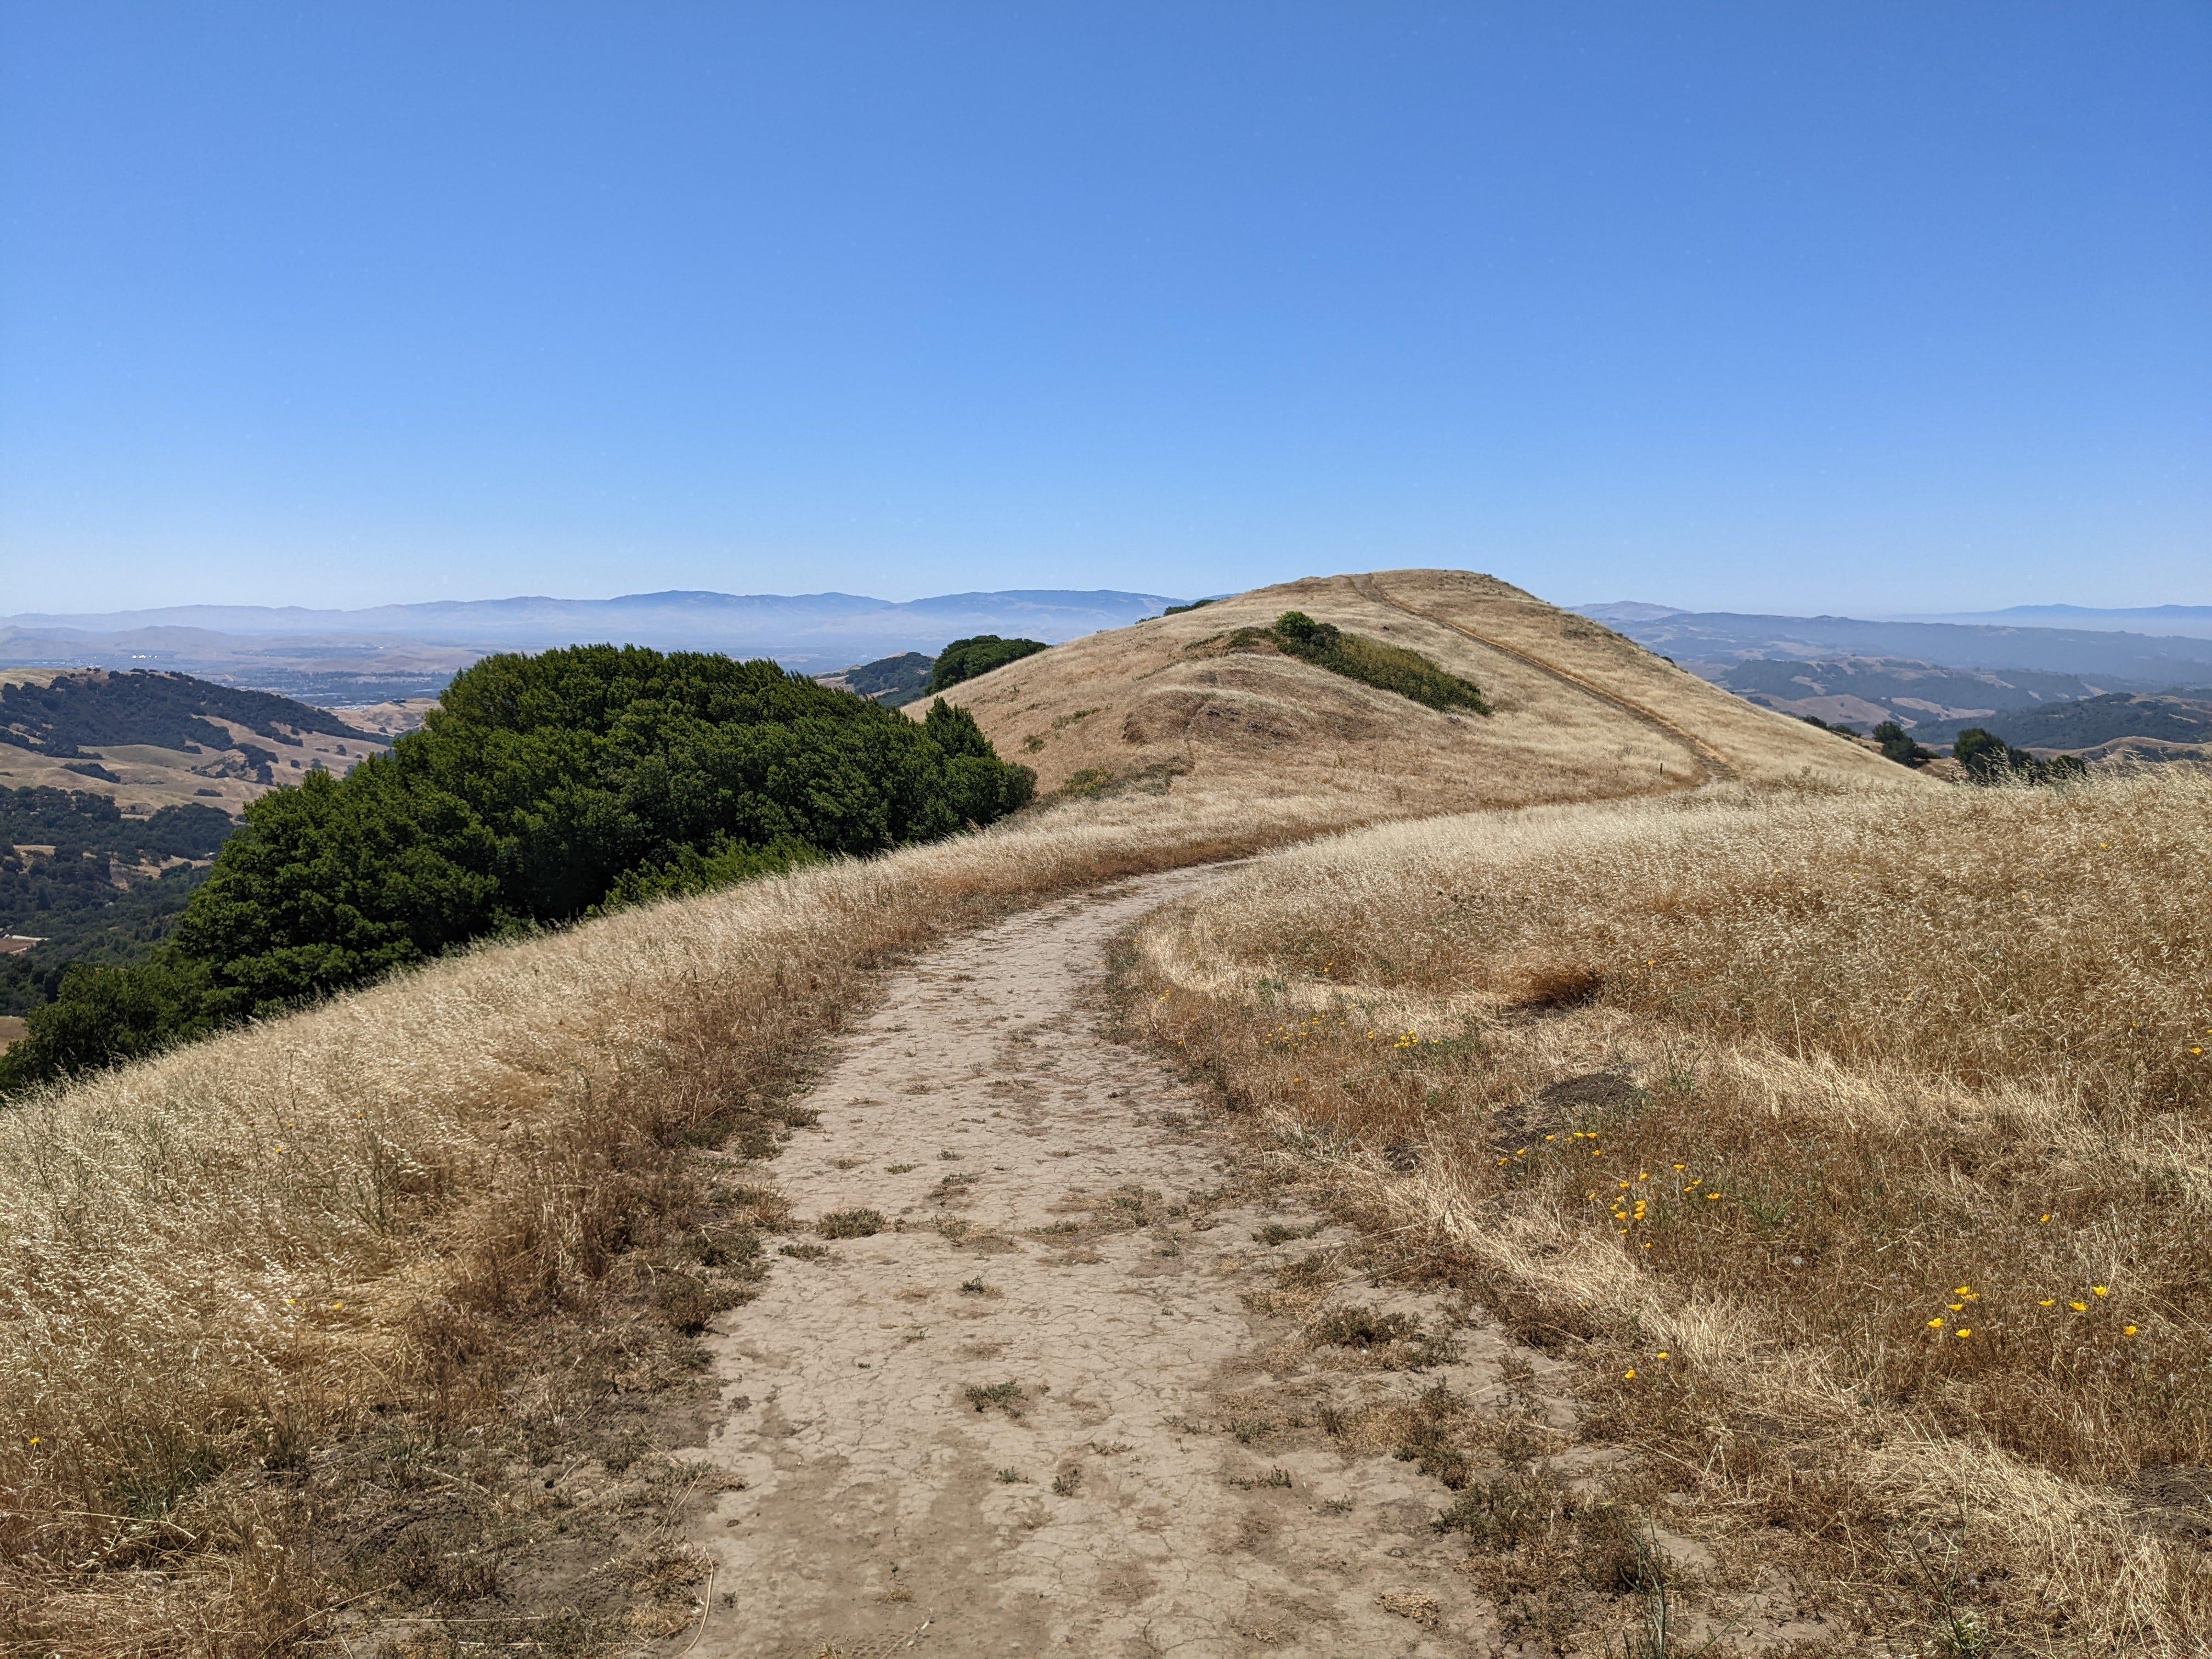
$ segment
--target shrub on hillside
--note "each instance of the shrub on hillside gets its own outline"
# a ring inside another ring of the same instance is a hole
[[[1044,642],[1022,638],[1007,639],[994,635],[983,635],[951,641],[936,659],[927,693],[939,693],[960,683],[1048,648]]]
[[[1344,630],[1293,610],[1279,617],[1271,637],[1286,653],[1344,676],[1401,696],[1440,711],[1460,708],[1487,715],[1492,710],[1474,682],[1450,673],[1418,652]]]
[[[2045,759],[2013,746],[1984,728],[1971,726],[1960,732],[1954,743],[1953,756],[1963,764],[1971,779],[1978,783],[2022,782],[2038,784],[2054,784],[2087,777],[2087,766],[2077,756],[2060,755]]]
[[[868,854],[990,822],[1028,802],[1034,775],[999,760],[971,717],[939,702],[921,723],[766,663],[611,646],[487,658],[454,680],[422,727],[341,780],[321,773],[257,800],[186,907],[173,941],[150,964],[70,975],[56,1003],[32,1016],[29,1036],[0,1058],[0,1088],[146,1052],[163,1042],[336,991],[485,935],[575,920],[608,904],[702,888],[823,855]]]
[[[1917,768],[1934,758],[1933,751],[1917,743],[1898,722],[1892,720],[1875,724],[1869,734],[1880,745],[1884,757],[1899,764]]]

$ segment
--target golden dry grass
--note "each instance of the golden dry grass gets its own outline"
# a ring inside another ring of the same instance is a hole
[[[2212,778],[2173,771],[2059,791],[1749,792],[1384,827],[1275,854],[1148,932],[1140,960],[1154,1033],[1212,1079],[1286,1165],[1399,1243],[1410,1268],[1460,1277],[1524,1333],[1581,1360],[1585,1436],[1634,1449],[1632,1489],[1723,1548],[1717,1597],[1787,1580],[1796,1598],[1863,1636],[1909,1634],[1942,1651],[2202,1653],[2212,1640],[2212,1578],[2203,1547],[2212,1489],[2212,1252],[2200,1219],[2212,1197]]]
[[[823,1036],[869,994],[869,969],[964,924],[1105,878],[1247,850],[1324,827],[1327,802],[1288,800],[1224,819],[1151,800],[1065,808],[978,836],[616,915],[570,932],[477,951],[373,988],[20,1104],[0,1120],[0,1629],[21,1650],[66,1655],[264,1652],[328,1628],[319,1612],[390,1588],[343,1552],[349,1508],[400,1480],[390,1466],[514,1428],[547,1456],[590,1391],[545,1372],[598,1368],[612,1388],[666,1361],[633,1332],[586,1364],[584,1355],[641,1278],[667,1271],[681,1232],[731,1210],[694,1146],[766,1145],[776,1102]],[[381,1436],[371,1474],[324,1479],[322,1461]],[[442,1479],[491,1486],[500,1471],[470,1466]]]
[[[869,996],[872,967],[983,917],[1109,878],[1275,845],[1358,823],[1450,808],[1676,790],[1715,771],[1923,785],[1859,750],[1732,700],[1608,634],[1482,577],[1401,572],[1367,591],[1348,578],[1302,583],[1056,649],[960,688],[1006,753],[1038,763],[1050,790],[1087,769],[1112,781],[977,836],[614,916],[568,933],[493,948],[17,1106],[0,1121],[0,1630],[22,1650],[64,1655],[272,1653],[323,1634],[334,1606],[365,1620],[483,1595],[494,1568],[459,1541],[550,1527],[539,1468],[620,1469],[579,1439],[605,1399],[654,1386],[682,1362],[668,1340],[744,1289],[746,1227],[775,1222],[774,1194],[717,1174],[774,1140],[778,1104],[827,1034]],[[1498,716],[1443,715],[1279,655],[1220,656],[1210,638],[1293,607],[1418,649],[1484,684]],[[622,1583],[682,1585],[663,1529],[635,1537]],[[1455,620],[1512,647],[1493,651],[1395,603]],[[410,1532],[427,1492],[466,1505]]]
[[[1054,647],[959,685],[951,699],[970,709],[1002,754],[1036,768],[1042,791],[1115,783],[1215,799],[1294,790],[1334,799],[1342,817],[1362,818],[1625,796],[1683,787],[1721,773],[1766,780],[1810,775],[1846,781],[1894,781],[1906,774],[1860,746],[1736,699],[1605,629],[1487,576],[1437,569],[1310,579],[1261,590]],[[1278,653],[1224,653],[1224,639],[1239,628],[1266,627],[1289,609],[1419,653],[1481,685],[1496,714],[1439,713]]]

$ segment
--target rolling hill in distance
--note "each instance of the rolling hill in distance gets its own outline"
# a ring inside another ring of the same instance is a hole
[[[955,694],[1003,754],[1036,768],[1041,792],[1149,791],[1228,799],[1265,789],[1331,802],[1329,815],[1361,818],[1638,793],[1714,779],[1795,775],[1804,769],[1893,785],[1909,774],[1846,740],[1752,706],[1622,636],[1487,575],[1443,570],[1403,570],[1304,580],[1253,591],[1027,657],[963,684]],[[1442,712],[1324,671],[1252,635],[1293,609],[1423,656],[1482,687],[1492,713]]]

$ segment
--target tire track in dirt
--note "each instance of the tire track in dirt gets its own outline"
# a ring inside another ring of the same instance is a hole
[[[1372,576],[1363,574],[1350,578],[1355,592],[1372,602],[1446,629],[1583,693],[1626,714],[1689,751],[1701,773],[1685,787],[1694,787],[1711,781],[1733,779],[1735,768],[1708,742],[1654,710],[1568,669],[1496,638],[1479,633],[1445,617],[1389,598]]]
[[[725,1414],[700,1458],[726,1487],[693,1533],[716,1565],[693,1659],[848,1659],[910,1651],[951,1656],[1463,1656],[1496,1652],[1496,1617],[1431,1522],[1449,1495],[1438,1480],[1346,1424],[1398,1422],[1439,1384],[1469,1411],[1510,1411],[1565,1430],[1572,1414],[1546,1382],[1561,1369],[1443,1301],[1356,1281],[1356,1240],[1240,1179],[1222,1142],[1197,1127],[1202,1105],[1164,1064],[1115,1042],[1100,1028],[1107,945],[1150,908],[1218,878],[1201,870],[1140,878],[1035,912],[958,940],[890,977],[883,1006],[849,1034],[805,1103],[821,1115],[783,1153],[775,1172],[800,1221],[864,1207],[884,1218],[872,1236],[787,1243],[757,1299],[720,1320],[713,1343]],[[1334,1307],[1417,1322],[1420,1336],[1370,1348],[1312,1341],[1315,1316]]]

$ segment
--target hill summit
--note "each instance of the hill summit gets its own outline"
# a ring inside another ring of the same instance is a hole
[[[1812,774],[1839,781],[1905,784],[1904,770],[1843,738],[1741,701],[1607,628],[1485,574],[1411,569],[1305,579],[1223,599],[1054,647],[965,682],[956,693],[1002,755],[1035,768],[1041,792],[1257,793],[1333,796],[1348,817],[1469,809],[1650,793],[1723,778],[1773,779]],[[1491,712],[1437,707],[1324,666],[1275,631],[1289,611],[1378,647],[1396,647],[1479,688]]]

